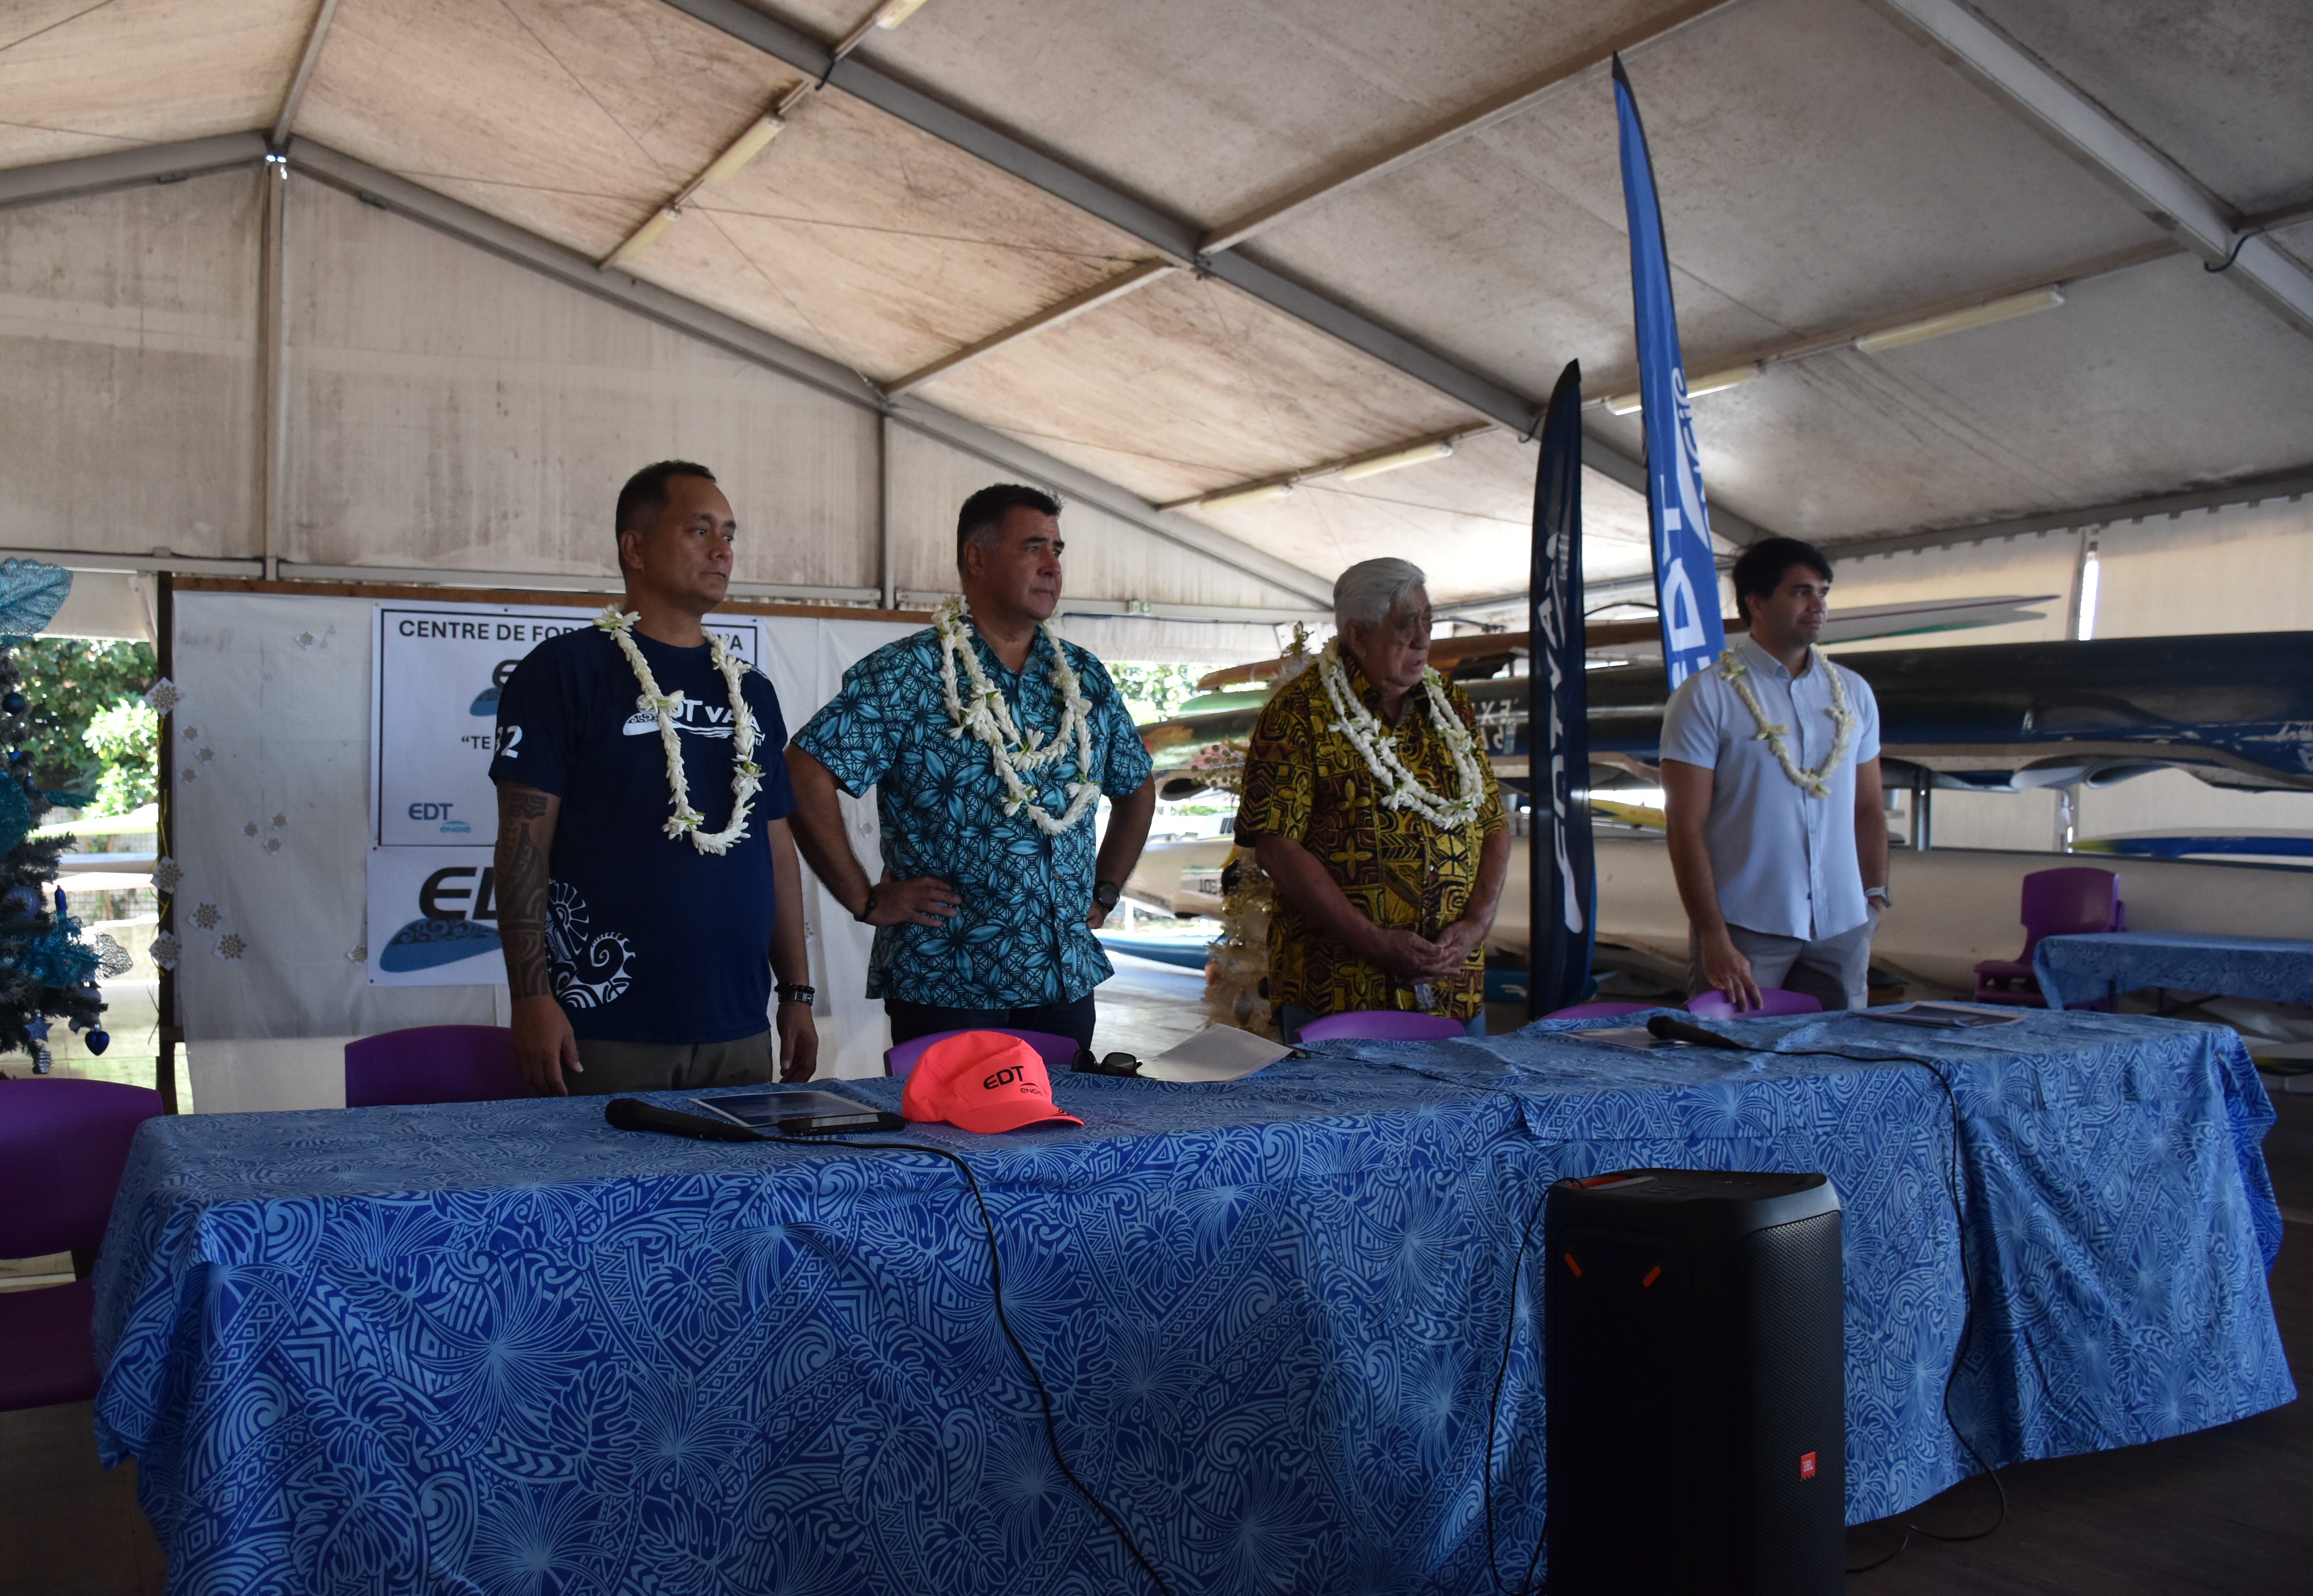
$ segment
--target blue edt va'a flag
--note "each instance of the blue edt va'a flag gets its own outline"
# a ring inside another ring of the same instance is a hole
[[[1587,996],[1596,922],[1595,855],[1587,795],[1588,775],[1581,520],[1581,386],[1579,363],[1570,363],[1557,381],[1542,429],[1533,524],[1529,650],[1529,1018],[1538,1018]]]
[[[1682,362],[1663,227],[1648,145],[1629,81],[1617,56],[1612,67],[1619,117],[1621,160],[1628,219],[1655,574],[1665,658],[1671,689],[1714,660],[1725,646],[1706,504]]]

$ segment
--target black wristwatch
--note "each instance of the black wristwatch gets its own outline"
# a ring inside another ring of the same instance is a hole
[[[867,890],[862,908],[854,917],[857,922],[862,924],[867,924],[875,911],[876,901],[876,884],[871,883]]]
[[[1094,902],[1104,912],[1113,908],[1121,896],[1121,888],[1116,882],[1103,880],[1096,882],[1093,896]]]
[[[778,1004],[799,1004],[810,1008],[815,1002],[815,989],[808,985],[780,983],[775,986],[775,994]]]

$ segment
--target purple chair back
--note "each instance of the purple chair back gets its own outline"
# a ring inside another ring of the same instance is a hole
[[[53,1078],[0,1080],[0,1257],[17,1258],[68,1251],[92,1252],[101,1242],[132,1140],[139,1125],[164,1111],[157,1091],[107,1082]]]
[[[510,1029],[477,1025],[444,1025],[405,1029],[356,1039],[345,1045],[346,1103],[348,1108],[480,1101],[525,1098],[533,1095],[514,1060]]]
[[[1049,1074],[1064,1074],[1071,1069],[1079,1046],[1074,1039],[1033,1030],[1004,1027],[977,1027],[933,1032],[892,1047],[885,1054],[886,1074],[894,1079],[903,1079],[910,1073],[925,1050],[941,1039],[967,1033],[967,1030],[989,1030],[1025,1041],[1038,1053]]]
[[[1658,1005],[1625,1001],[1601,1001],[1577,1004],[1557,1010],[1543,1017],[1551,1020],[1617,1016],[1640,1012]]]
[[[2049,935],[2100,933],[2119,929],[2124,922],[2115,873],[2095,867],[2062,867],[2031,873],[2022,881],[2021,917],[2028,940],[2019,961],[2029,963],[2039,939]]]
[[[1728,1018],[1788,1014],[1820,1012],[1822,1004],[1813,996],[1782,988],[1764,987],[1760,988],[1761,1007],[1737,1010],[1733,1002],[1719,990],[1709,990],[1689,1000],[1688,1012],[1699,1017]]]
[[[1435,1040],[1467,1036],[1466,1024],[1444,1016],[1398,1010],[1366,1010],[1319,1017],[1302,1028],[1298,1036],[1304,1041],[1345,1039],[1385,1040]]]

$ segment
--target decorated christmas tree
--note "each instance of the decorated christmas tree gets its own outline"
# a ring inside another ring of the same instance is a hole
[[[33,1056],[35,1073],[47,1074],[51,1064],[47,1043],[51,1018],[62,1018],[75,1030],[86,1030],[91,1051],[101,1053],[108,1041],[98,1022],[103,1007],[96,980],[99,974],[119,974],[128,968],[128,956],[110,937],[85,938],[59,888],[49,899],[44,893],[57,875],[57,859],[71,839],[31,835],[42,811],[50,806],[84,807],[93,800],[80,794],[43,791],[37,785],[28,751],[22,746],[32,706],[22,690],[13,645],[45,627],[69,590],[72,574],[57,566],[13,558],[0,562],[0,749],[5,749],[5,769],[0,769],[0,1050],[20,1050]]]

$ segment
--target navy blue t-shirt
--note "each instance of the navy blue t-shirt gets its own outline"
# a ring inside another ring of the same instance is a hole
[[[502,693],[491,776],[561,798],[550,864],[549,964],[552,989],[581,1039],[706,1044],[752,1036],[768,1029],[771,980],[768,957],[776,896],[767,825],[795,807],[782,754],[787,733],[771,683],[752,669],[742,675],[743,693],[759,728],[754,758],[763,773],[744,837],[718,856],[663,831],[673,802],[655,715],[638,707],[642,688],[614,639],[589,625],[541,643],[522,662]],[[711,833],[728,825],[733,806],[733,718],[727,688],[703,645],[682,650],[637,633],[632,634],[664,692],[685,695],[677,729],[691,802]]]

